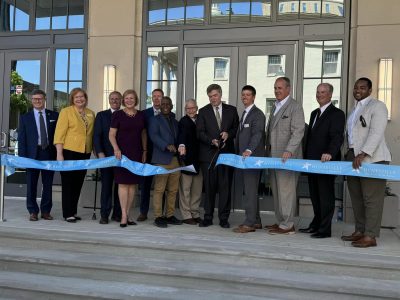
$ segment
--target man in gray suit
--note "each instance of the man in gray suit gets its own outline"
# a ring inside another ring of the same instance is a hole
[[[250,156],[264,156],[265,152],[265,124],[266,118],[262,111],[254,105],[256,95],[256,91],[253,86],[247,85],[242,88],[241,97],[245,109],[239,123],[239,129],[236,134],[235,145],[235,153],[243,156],[243,160]],[[256,169],[246,169],[248,170],[235,169],[235,196],[238,195],[241,199],[244,189],[246,217],[244,223],[232,231],[239,233],[244,233],[253,232],[257,229],[262,228],[259,210],[259,202],[257,193],[261,171]]]
[[[267,141],[266,145],[267,151],[267,156],[274,157],[280,157],[284,163],[289,158],[302,158],[302,140],[304,135],[305,125],[303,107],[290,96],[291,83],[287,77],[281,77],[275,80],[274,89],[276,100],[273,110],[270,115],[267,130]],[[276,224],[266,226],[270,234],[295,234],[294,222],[293,220],[296,204],[296,190],[298,178],[298,173],[292,171],[280,170],[270,170],[270,183],[274,199],[275,215],[277,222]]]
[[[353,95],[356,101],[356,104],[347,121],[347,136],[348,148],[346,160],[351,161],[355,170],[359,169],[362,163],[377,163],[388,164],[391,160],[391,154],[386,144],[384,135],[387,123],[388,116],[388,112],[384,102],[371,98],[372,88],[372,83],[370,79],[364,77],[357,80],[354,86]],[[353,176],[348,176],[347,179],[349,192],[351,197],[355,221],[355,231],[350,235],[343,235],[341,240],[348,241],[352,241],[352,246],[361,248],[372,247],[377,245],[375,238],[379,236],[382,216],[386,180],[371,178],[364,178]]]

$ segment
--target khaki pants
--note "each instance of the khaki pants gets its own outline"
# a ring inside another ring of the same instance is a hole
[[[174,215],[175,209],[175,203],[179,185],[180,172],[176,172],[168,174],[158,175],[157,174],[154,178],[153,211],[154,217],[155,218],[163,216],[162,207],[162,200],[164,192],[166,192],[166,217],[170,217]],[[159,165],[159,166],[169,170],[180,167],[180,166],[176,157],[173,157],[171,163],[167,165]]]
[[[199,211],[199,207],[201,200],[202,191],[203,179],[201,171],[197,175],[193,175],[181,174],[179,192],[179,202],[181,214],[183,219],[187,219],[196,218],[200,217]]]

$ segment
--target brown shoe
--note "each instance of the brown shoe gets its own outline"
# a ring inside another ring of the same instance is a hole
[[[138,217],[137,220],[137,221],[142,222],[146,220],[147,220],[147,215],[141,213]]]
[[[260,223],[258,224],[254,224],[254,228],[257,229],[262,229],[262,224]]]
[[[283,229],[279,227],[275,229],[270,229],[268,232],[269,234],[274,235],[280,235],[278,234],[284,235],[288,235],[295,234],[295,229],[293,225],[292,227],[287,229]]]
[[[376,240],[374,237],[364,236],[363,237],[357,240],[358,241],[353,241],[352,244],[353,247],[364,248],[373,247],[377,246]]]
[[[279,225],[277,224],[274,224],[270,225],[266,225],[264,228],[268,230],[275,229],[279,228]]]
[[[185,224],[193,225],[197,225],[198,223],[192,218],[188,218],[190,219],[185,219],[181,221]]]
[[[41,216],[42,219],[47,220],[51,220],[55,219],[49,214],[51,213],[42,213]]]
[[[38,214],[35,213],[31,213],[29,219],[29,221],[38,221]]]
[[[239,225],[237,228],[233,229],[233,232],[240,233],[256,232],[255,231],[257,230],[253,227],[249,226],[242,224],[243,225]]]
[[[354,232],[350,235],[345,235],[341,236],[341,239],[344,241],[353,241],[351,242],[357,241],[363,237],[363,234],[361,232],[357,231]]]

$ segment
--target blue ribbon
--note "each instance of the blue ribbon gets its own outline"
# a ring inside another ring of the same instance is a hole
[[[284,164],[280,158],[254,157],[250,156],[245,159],[241,156],[232,154],[220,154],[216,164],[217,165],[221,164],[241,169],[280,169],[300,172],[337,175],[355,176],[390,180],[395,181],[400,181],[400,166],[380,164],[363,163],[359,169],[354,169],[351,162],[339,161],[322,162],[316,160],[294,159],[288,159]]]
[[[5,172],[6,176],[12,175],[15,171],[15,168],[25,168],[40,169],[58,171],[67,171],[102,168],[115,167],[122,167],[139,176],[147,176],[167,174],[179,171],[183,171],[196,172],[193,165],[168,170],[159,166],[156,166],[148,164],[144,164],[134,161],[129,160],[126,156],[122,156],[121,160],[119,160],[114,157],[109,157],[96,159],[80,160],[54,161],[40,161],[23,157],[3,154],[1,157],[1,165],[4,165],[6,168]]]

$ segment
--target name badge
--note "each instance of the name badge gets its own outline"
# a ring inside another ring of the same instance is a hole
[[[246,128],[250,127],[250,125],[248,124],[244,124],[243,127]]]

